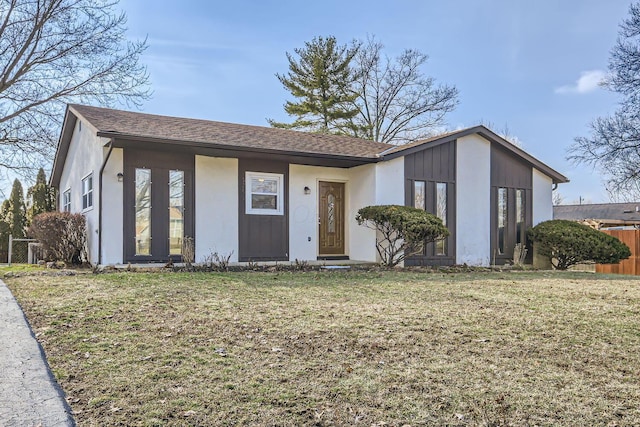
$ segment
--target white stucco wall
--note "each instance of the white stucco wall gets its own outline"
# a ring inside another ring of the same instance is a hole
[[[237,262],[239,247],[238,240],[238,159],[195,156],[195,163],[195,258],[196,262],[201,262],[209,255],[215,252],[224,256],[232,253],[230,261]]]
[[[456,231],[456,263],[473,265],[486,266],[490,265],[490,218],[491,208],[490,204],[491,162],[490,142],[477,135],[470,135],[457,140],[456,153],[456,210],[457,214]]]
[[[123,172],[123,150],[115,147],[112,151],[103,173],[103,206],[104,204],[102,223],[102,264],[118,264],[123,262],[123,183],[118,181],[117,174]],[[105,147],[105,157],[108,149]]]
[[[387,205],[391,204],[400,205],[404,205],[405,184],[404,181],[404,157],[400,157],[392,160],[375,164],[376,172],[375,180],[376,196],[376,205]]]
[[[104,145],[108,143],[108,139],[96,137],[97,130],[82,119],[78,119],[72,135],[68,152],[61,176],[59,190],[59,205],[62,209],[62,198],[65,191],[71,189],[71,213],[83,213],[87,221],[88,252],[90,263],[98,263],[98,230],[99,194],[99,174],[106,151]],[[82,179],[93,173],[93,207],[82,210]],[[118,233],[122,234],[122,227]],[[122,209],[120,204],[118,208]]]
[[[357,224],[355,217],[359,209],[363,207],[376,204],[376,192],[375,188],[376,170],[376,165],[371,164],[369,165],[364,165],[349,169],[350,175],[349,195],[350,209],[347,220],[350,230],[348,237],[350,249],[350,259],[359,261],[376,262],[377,258],[377,253],[375,247],[375,231]]]
[[[350,213],[350,200],[351,186],[348,169],[310,166],[291,164],[289,168],[289,204],[290,208],[289,225],[289,248],[290,260],[315,260],[318,255],[318,198],[318,181],[339,182],[345,183],[345,214],[347,221],[345,221],[345,251],[349,255],[350,243],[348,238],[351,226],[348,220]],[[304,186],[309,187],[311,191],[309,195],[304,194]]]
[[[553,219],[553,212],[552,193],[553,183],[551,178],[534,168],[533,169],[533,174],[532,185],[533,189],[532,200],[533,206],[532,204],[533,226],[534,226],[541,222],[548,220]]]

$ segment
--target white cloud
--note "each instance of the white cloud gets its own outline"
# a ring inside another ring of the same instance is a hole
[[[603,81],[605,77],[605,72],[601,70],[582,71],[579,79],[572,85],[565,85],[555,89],[555,93],[562,94],[572,93],[583,94],[591,92],[597,89]]]

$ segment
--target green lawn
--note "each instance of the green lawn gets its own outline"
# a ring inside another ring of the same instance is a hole
[[[640,281],[627,277],[609,277],[576,273],[485,273],[351,272],[265,273],[120,273],[61,277],[33,275],[5,279],[23,307],[76,416],[79,425],[393,425],[640,425]]]

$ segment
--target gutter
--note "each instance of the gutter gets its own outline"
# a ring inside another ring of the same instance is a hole
[[[103,173],[105,169],[113,149],[113,137],[109,142],[109,150],[100,169],[99,174],[99,193],[98,195],[99,199],[98,222],[98,266],[102,264],[102,234],[103,202]]]

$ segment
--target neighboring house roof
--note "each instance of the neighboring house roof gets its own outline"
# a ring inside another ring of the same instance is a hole
[[[640,202],[634,203],[619,203],[597,204],[567,205],[558,205],[553,207],[553,218],[580,221],[585,221],[597,223],[599,227],[607,227],[623,225],[631,225],[640,224]]]
[[[116,141],[116,146],[123,141],[130,141],[141,144],[150,143],[162,143],[218,152],[228,150],[294,156],[298,158],[317,158],[332,159],[345,167],[388,160],[416,152],[431,146],[451,141],[461,137],[477,133],[489,140],[498,143],[550,177],[554,183],[569,182],[566,177],[533,157],[483,126],[476,126],[399,146],[346,136],[302,132],[282,129],[195,119],[172,117],[73,104],[68,106],[54,163],[51,183],[56,186],[60,178],[77,118],[81,117],[97,129],[97,135]]]

